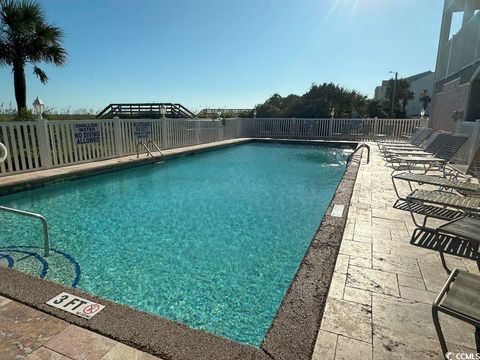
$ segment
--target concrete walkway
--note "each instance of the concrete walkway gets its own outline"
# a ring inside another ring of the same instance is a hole
[[[409,213],[391,207],[397,198],[393,190],[390,174],[393,169],[385,167],[376,144],[370,144],[373,151],[370,164],[361,166],[358,174],[343,240],[314,353],[312,360],[346,359],[443,359],[431,317],[431,305],[447,278],[437,252],[414,246],[409,243],[414,226]],[[474,328],[450,317],[440,315],[440,320],[451,352],[474,352]],[[478,273],[476,262],[457,257],[447,256],[447,262],[450,266]],[[401,188],[403,193],[408,194],[410,190],[405,182]]]

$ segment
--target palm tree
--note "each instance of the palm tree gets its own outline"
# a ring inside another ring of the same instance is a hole
[[[402,110],[405,114],[406,110],[406,107],[409,101],[414,99],[414,93],[413,91],[409,89],[405,89],[402,94]]]
[[[40,80],[44,84],[48,82],[48,75],[36,65],[41,62],[50,63],[63,67],[67,59],[67,52],[62,46],[63,32],[57,27],[47,23],[43,12],[39,4],[30,0],[0,0],[0,66],[9,66],[13,70],[15,95],[18,112],[26,108],[26,90],[25,67],[28,63],[33,65],[33,72]]]
[[[414,98],[414,92],[410,88],[410,82],[406,79],[398,79],[396,87],[394,103],[394,108],[396,116],[400,115],[405,118],[406,113],[405,109],[409,101]],[[394,84],[394,80],[391,79],[388,85],[386,90],[386,94],[385,99],[392,99],[393,95]],[[401,102],[401,108],[399,107]]]
[[[421,102],[424,110],[426,111],[429,103],[433,100],[431,98],[428,94],[428,93],[427,89],[424,89],[421,93],[419,97],[419,102]]]

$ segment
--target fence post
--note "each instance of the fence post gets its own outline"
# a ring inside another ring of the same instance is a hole
[[[162,140],[162,144],[161,148],[164,149],[168,149],[167,138],[167,132],[166,119],[164,118],[163,117],[160,121],[161,130]]]
[[[225,140],[225,132],[226,120],[225,118],[220,122],[219,129],[219,139],[217,140],[221,141]]]
[[[202,120],[197,120],[196,123],[196,129],[195,133],[196,137],[196,143],[197,145],[200,144],[200,135],[199,137],[200,133],[200,121]]]
[[[373,136],[374,138],[378,136],[379,135],[379,131],[378,127],[379,123],[379,119],[375,118],[374,121],[373,126],[374,124],[373,129],[374,127],[373,132]]]
[[[331,138],[332,138],[332,130],[334,118],[333,117],[329,119],[329,124],[328,137]]]
[[[121,121],[118,117],[113,119],[114,123],[114,129],[115,147],[116,157],[119,157],[123,156],[123,145],[122,134]]]
[[[426,118],[420,119],[420,128],[428,128],[429,124],[430,117],[429,119],[428,117]]]
[[[52,166],[52,155],[50,138],[48,130],[47,120],[43,119],[40,119],[36,121],[37,132],[39,145],[39,150],[41,162],[43,167],[47,169]]]

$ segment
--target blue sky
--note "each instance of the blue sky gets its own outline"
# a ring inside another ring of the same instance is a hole
[[[284,96],[291,93],[304,94],[312,83],[333,82],[372,96],[375,86],[394,69],[402,78],[434,68],[437,50],[443,0],[244,0],[240,1],[224,0],[40,0],[49,21],[61,27],[65,33],[64,45],[69,54],[68,65],[62,69],[43,65],[51,80],[45,87],[33,76],[31,67],[26,68],[28,104],[38,95],[48,105],[58,109],[73,108],[101,108],[112,102],[179,102],[192,109],[199,110],[204,107],[252,107],[277,92]],[[15,104],[11,69],[0,67],[0,102]]]

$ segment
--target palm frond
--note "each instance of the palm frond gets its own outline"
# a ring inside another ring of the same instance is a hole
[[[48,81],[48,77],[46,73],[43,70],[36,66],[34,66],[34,68],[33,73],[39,78],[42,83],[42,84],[46,84]]]
[[[0,0],[0,65],[2,62],[11,65],[21,63],[29,63],[46,62],[61,66],[65,64],[67,60],[67,51],[62,47],[63,33],[61,29],[47,23],[40,4],[32,0],[24,0],[20,1],[10,0]]]

